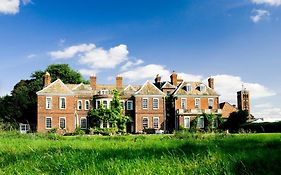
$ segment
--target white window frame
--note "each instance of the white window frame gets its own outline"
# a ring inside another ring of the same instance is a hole
[[[59,128],[62,129],[66,129],[66,117],[59,117]],[[64,123],[65,127],[63,128],[61,128],[61,119],[64,119]]]
[[[153,127],[154,129],[158,129],[159,127],[159,117],[153,117]],[[157,127],[155,127],[155,119],[157,119]]]
[[[149,127],[149,118],[147,117],[143,117],[142,120],[142,126],[144,129],[150,128]],[[144,119],[147,119],[147,127],[145,128],[144,125]]]
[[[190,117],[189,116],[185,116],[184,119],[184,128],[190,128]],[[186,120],[187,118],[189,122],[188,121],[188,126],[186,126]]]
[[[104,108],[109,108],[109,102],[106,100],[102,100],[102,104],[103,104]],[[105,103],[106,101],[106,104],[103,103]]]
[[[204,116],[200,116],[198,119],[198,127],[202,129],[205,127],[204,122]],[[203,119],[203,122],[201,126],[200,121],[202,121]]]
[[[195,98],[195,107],[196,109],[200,109],[201,107],[201,99],[199,98]],[[198,102],[198,108],[197,105],[197,100]]]
[[[77,103],[77,110],[82,110],[83,108],[83,101],[82,100],[78,100]],[[81,107],[80,105],[81,103]],[[79,107],[80,107],[80,108],[79,109]]]
[[[181,109],[187,109],[187,98],[181,98]],[[183,101],[185,101],[185,108],[183,108]]]
[[[45,120],[45,128],[48,129],[52,129],[52,117],[46,117]],[[48,127],[47,124],[47,119],[50,119],[50,123],[51,127]]]
[[[123,110],[125,110],[125,101],[124,100],[120,100],[120,105],[121,105]]]
[[[52,109],[52,97],[46,97],[46,109]],[[50,99],[50,104],[48,106],[48,99]]]
[[[89,110],[90,108],[90,100],[85,100],[85,107],[84,105],[85,110]],[[88,102],[88,106],[87,104]]]
[[[214,98],[208,98],[208,109],[210,109],[210,106],[212,110],[214,107]],[[212,105],[210,105],[210,101],[212,101]]]
[[[148,99],[149,98],[142,98],[142,109],[148,109],[149,104]],[[146,106],[145,108],[144,105],[144,100],[146,100],[147,101]]]
[[[66,97],[59,97],[59,108],[61,109],[66,109]],[[64,99],[65,103],[65,107],[63,108],[62,107],[62,99]]]
[[[201,92],[205,92],[206,90],[206,86],[204,84],[200,84],[199,87],[199,88]]]
[[[109,122],[107,121],[102,121],[101,124],[101,128],[109,128]],[[106,124],[106,127],[104,127],[104,124]]]
[[[191,84],[187,84],[186,87],[186,91],[190,92],[191,90],[192,92],[192,88]]]
[[[103,101],[100,100],[96,100],[96,109],[97,109],[101,106],[101,102]],[[99,106],[98,104],[99,102]]]
[[[153,98],[153,105],[153,109],[159,109],[159,98]],[[157,107],[154,106],[155,105],[155,101],[154,100],[158,101],[157,102]]]
[[[86,117],[81,117],[80,120],[80,128],[83,129],[87,129],[87,124],[88,126],[87,119]],[[86,127],[84,127],[86,128],[82,127],[82,120],[85,120],[86,122]]]
[[[133,100],[128,100],[127,103],[127,110],[133,110]],[[131,108],[129,108],[129,103],[131,103]]]

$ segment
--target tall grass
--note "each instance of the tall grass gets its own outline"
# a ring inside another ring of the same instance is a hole
[[[163,135],[137,136],[86,136],[66,137],[58,136],[54,134],[43,134],[37,135],[33,134],[21,135],[16,133],[6,132],[0,132],[0,174],[280,174],[281,156],[281,134],[245,134],[235,135],[213,134],[189,134]]]

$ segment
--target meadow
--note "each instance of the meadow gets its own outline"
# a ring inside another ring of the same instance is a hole
[[[31,134],[21,135],[14,132],[0,132],[0,174],[268,174],[281,174],[281,134],[192,134],[180,133],[173,135],[141,135],[119,136],[62,136],[51,134]]]

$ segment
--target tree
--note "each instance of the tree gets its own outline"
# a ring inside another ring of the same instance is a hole
[[[78,84],[82,82],[87,83],[82,77],[80,73],[73,70],[66,64],[52,64],[47,67],[44,71],[39,70],[31,74],[31,79],[26,80],[22,80],[15,85],[11,93],[11,96],[7,96],[1,99],[0,104],[0,108],[5,109],[0,112],[0,118],[4,119],[5,118],[9,118],[9,120],[18,122],[22,122],[31,124],[32,129],[35,129],[37,112],[37,97],[36,92],[43,88],[43,76],[47,70],[51,74],[52,78],[52,82],[59,78],[65,83]],[[7,121],[7,119],[4,120]]]
[[[101,123],[104,122],[109,122],[112,126],[113,129],[116,129],[122,132],[126,132],[126,124],[131,121],[130,117],[124,115],[123,112],[123,108],[121,105],[120,100],[120,96],[118,91],[117,90],[113,90],[113,98],[111,103],[111,107],[108,109],[109,108],[104,108],[103,104],[98,108],[97,109],[93,109],[88,112],[88,119],[90,127],[97,127],[99,128]]]
[[[239,129],[241,125],[246,123],[247,121],[247,119],[249,115],[247,111],[239,110],[239,111],[231,113],[228,119],[224,124],[224,128],[227,129],[229,129],[230,132],[238,132]]]

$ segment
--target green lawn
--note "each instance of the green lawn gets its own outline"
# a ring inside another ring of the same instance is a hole
[[[49,135],[21,135],[13,133],[0,133],[0,174],[281,174],[281,134],[246,134],[234,135],[212,134],[201,134],[193,135],[189,134],[167,135],[127,136],[90,136],[68,137]]]

